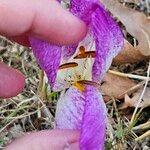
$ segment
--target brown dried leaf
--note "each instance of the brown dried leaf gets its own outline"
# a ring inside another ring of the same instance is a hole
[[[139,44],[138,44],[137,48],[142,54],[146,56],[150,55],[150,19],[149,19],[142,13],[129,8],[122,5],[117,1],[115,0],[101,0],[102,3],[107,7],[109,11],[123,23],[126,28],[127,31],[134,37],[138,40]]]
[[[133,83],[135,82],[125,77],[118,76],[110,73],[107,73],[104,78],[102,82],[101,89],[103,95],[113,97],[119,99],[120,99],[124,98],[124,94],[127,90],[136,85],[137,84]]]
[[[132,98],[130,98],[126,93],[125,98],[124,104],[120,107],[122,108],[119,109],[123,109],[129,107],[136,107],[138,101],[143,90],[143,88],[140,88],[138,91],[133,94]],[[146,107],[150,106],[150,89],[148,86],[145,91],[144,95],[140,104],[139,107]]]
[[[138,49],[133,47],[127,40],[124,40],[124,46],[121,52],[114,58],[113,63],[115,65],[119,65],[129,63],[133,63],[144,60],[144,59],[148,58],[148,57],[141,54]]]

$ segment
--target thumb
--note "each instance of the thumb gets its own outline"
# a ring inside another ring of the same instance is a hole
[[[0,62],[0,98],[8,98],[14,96],[15,96],[21,92],[25,84],[25,80],[23,75],[18,71],[15,70]]]
[[[69,130],[53,130],[49,131],[42,131],[35,133],[33,133],[26,135],[23,137],[19,139],[18,139],[11,144],[3,150],[61,150],[65,149],[66,146],[69,145],[69,147],[75,147],[75,144],[78,142],[79,138],[79,133],[77,131]],[[79,150],[78,148],[75,150]]]

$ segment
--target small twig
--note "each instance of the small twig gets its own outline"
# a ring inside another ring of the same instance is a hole
[[[126,77],[134,79],[144,80],[148,80],[146,79],[150,80],[150,77],[148,77],[136,75],[123,73],[117,71],[111,70],[107,71],[112,74],[117,75],[122,77]]]
[[[38,90],[38,94],[43,101],[45,97],[45,89],[44,91],[45,87],[45,82],[44,77],[44,73],[41,69],[39,75],[39,81]]]
[[[135,116],[140,104],[144,95],[146,89],[149,81],[150,71],[150,62],[149,60],[149,64],[147,72],[147,79],[144,86],[143,90],[138,101],[135,109],[131,119],[130,124],[132,124],[134,120]]]
[[[16,118],[14,119],[4,126],[0,131],[1,134],[3,130],[4,130],[11,124],[18,119]]]
[[[150,130],[146,132],[134,140],[137,141],[141,140],[147,137],[150,137]]]
[[[27,114],[19,115],[21,116],[11,117],[0,117],[0,119],[22,119],[22,118],[30,116],[37,113],[38,110],[35,111]],[[42,106],[40,109],[42,109],[44,107]]]
[[[133,130],[143,130],[149,128],[150,128],[150,121],[147,122],[134,127]]]
[[[50,123],[51,121],[51,125],[54,126],[53,122],[52,124],[53,120],[52,122],[53,116],[54,115],[52,115],[47,107],[39,97],[39,102],[40,102],[43,108],[42,110],[41,108],[41,110],[46,117],[48,117],[49,121]]]
[[[142,81],[140,82],[126,91],[122,94],[118,96],[120,97],[124,96],[126,94],[130,94],[142,87],[143,87],[143,86],[145,83],[145,81]]]
[[[44,99],[43,87],[44,89],[45,87],[44,76],[44,72],[41,70],[40,69],[39,75],[39,79],[38,92],[39,98],[42,102]],[[38,113],[37,114],[38,118],[41,118],[41,110],[39,108],[41,107],[41,103],[39,100],[38,105]]]

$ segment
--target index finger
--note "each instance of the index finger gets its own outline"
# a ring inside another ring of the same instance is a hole
[[[5,35],[3,36],[11,37],[23,35],[28,35],[45,40],[46,40],[54,44],[71,44],[76,43],[82,39],[85,36],[86,32],[86,26],[83,22],[73,15],[66,10],[63,9],[57,1],[53,0],[32,0],[28,1],[24,0],[4,0],[6,1],[0,0],[0,22],[1,20],[0,29],[0,34]]]
[[[72,148],[72,147],[76,147],[76,150],[79,150],[77,142],[78,144],[79,140],[79,133],[78,131],[70,130],[61,130],[55,129],[57,130],[42,131],[34,133],[28,134],[25,136],[16,140],[5,149],[3,150],[61,150],[65,148],[67,144]]]

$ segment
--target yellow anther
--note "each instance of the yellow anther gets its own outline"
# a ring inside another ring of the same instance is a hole
[[[76,82],[74,82],[73,85],[82,92],[85,90],[85,86],[83,84]]]

